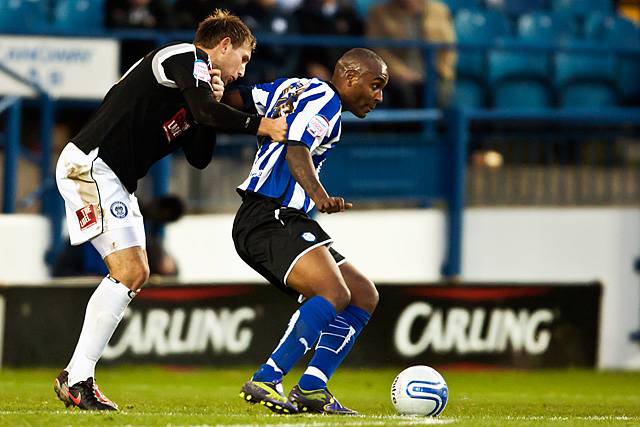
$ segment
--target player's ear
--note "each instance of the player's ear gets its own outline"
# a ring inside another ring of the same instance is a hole
[[[349,86],[353,86],[358,80],[361,74],[357,71],[352,69],[350,69],[345,72],[345,78],[348,85]]]
[[[219,42],[218,46],[220,50],[220,52],[225,54],[230,50],[233,48],[232,43],[230,37],[225,37]]]

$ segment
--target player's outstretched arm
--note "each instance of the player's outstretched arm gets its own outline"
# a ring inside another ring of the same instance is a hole
[[[325,213],[329,213],[342,212],[352,207],[352,203],[346,203],[342,197],[330,197],[319,180],[316,173],[309,150],[304,144],[289,140],[288,144],[286,157],[291,174],[315,203],[319,211]]]
[[[188,88],[183,92],[193,116],[198,123],[220,130],[235,133],[243,133],[269,137],[274,141],[281,141],[285,138],[288,126],[285,120],[279,119],[271,119],[244,113],[222,103],[215,101],[211,92],[204,92],[195,87]]]

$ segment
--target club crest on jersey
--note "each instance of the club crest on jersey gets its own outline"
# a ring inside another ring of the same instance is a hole
[[[209,69],[207,63],[200,59],[198,59],[194,62],[193,75],[197,80],[203,81],[210,84],[211,78],[209,74]]]
[[[305,241],[309,242],[313,242],[316,240],[316,236],[313,233],[309,232],[304,232],[301,236]]]
[[[325,137],[329,129],[329,121],[322,115],[318,114],[313,117],[309,122],[307,127],[307,131],[314,137]]]
[[[121,219],[126,217],[128,213],[128,209],[126,205],[120,201],[116,201],[111,205],[110,210],[113,216],[114,216]]]
[[[95,209],[93,205],[89,204],[78,210],[77,209],[76,213],[81,231],[97,223],[97,218],[95,213]]]

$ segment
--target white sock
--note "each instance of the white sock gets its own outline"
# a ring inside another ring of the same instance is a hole
[[[87,305],[83,326],[78,342],[71,360],[66,369],[69,373],[68,382],[70,386],[91,377],[95,377],[95,366],[121,319],[126,308],[135,294],[124,285],[106,276],[93,293]]]

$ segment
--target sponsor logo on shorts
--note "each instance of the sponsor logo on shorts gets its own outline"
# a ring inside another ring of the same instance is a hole
[[[301,236],[303,239],[309,242],[313,242],[316,240],[316,236],[313,233],[309,232],[304,232]]]
[[[75,212],[77,216],[80,228],[81,231],[97,223],[97,219],[94,206],[90,204],[85,206]]]
[[[110,210],[113,216],[114,216],[121,219],[126,217],[128,213],[128,209],[126,205],[120,201],[116,201],[111,205]]]

